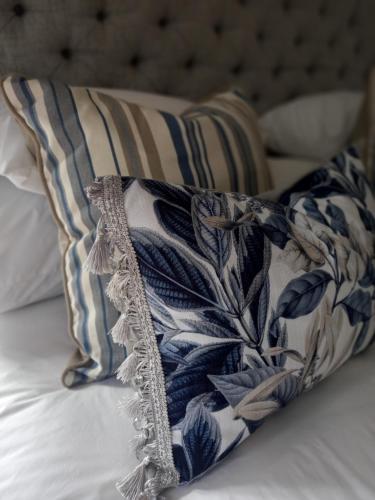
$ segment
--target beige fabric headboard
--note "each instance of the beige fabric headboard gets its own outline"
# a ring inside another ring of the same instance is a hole
[[[366,76],[375,59],[375,0],[0,0],[0,74],[15,73],[31,76],[60,79],[72,84],[118,87],[164,93],[194,98],[199,98],[233,84],[243,89],[260,111],[300,94],[343,88],[352,89],[362,88]]]

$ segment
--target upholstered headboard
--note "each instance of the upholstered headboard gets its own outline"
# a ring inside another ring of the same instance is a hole
[[[299,94],[339,88],[361,88],[370,66],[375,62],[375,0],[0,0],[0,74],[21,73],[27,76],[50,77],[63,80],[70,84],[121,87],[199,98],[233,84],[243,88],[260,111]]]

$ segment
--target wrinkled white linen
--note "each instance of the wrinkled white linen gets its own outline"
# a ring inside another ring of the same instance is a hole
[[[121,500],[113,484],[118,478],[132,470],[137,463],[127,443],[135,435],[129,419],[118,413],[117,400],[132,394],[132,390],[111,380],[89,385],[75,391],[62,387],[59,377],[73,348],[67,333],[67,322],[64,301],[61,297],[0,315],[0,499],[7,500]],[[374,500],[375,485],[375,345],[366,352],[352,359],[340,370],[271,418],[249,439],[214,470],[190,486],[167,491],[165,497],[171,500]]]

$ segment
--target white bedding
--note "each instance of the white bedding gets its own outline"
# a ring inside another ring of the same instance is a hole
[[[61,387],[60,375],[73,348],[66,334],[66,317],[63,297],[30,306],[21,310],[0,315],[0,499],[5,500],[113,500],[120,499],[113,482],[136,465],[136,460],[128,449],[128,441],[134,435],[130,421],[118,413],[117,400],[133,392],[112,380],[71,391]],[[167,499],[204,500],[373,500],[375,495],[375,345],[370,350],[347,363],[338,373],[273,417],[224,462],[194,485],[166,492]]]

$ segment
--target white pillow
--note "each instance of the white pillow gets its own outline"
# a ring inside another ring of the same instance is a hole
[[[36,167],[35,159],[28,147],[27,139],[20,126],[7,108],[2,95],[0,95],[0,175],[9,178],[14,185],[25,190],[37,193],[44,193],[43,185],[39,174]]]
[[[272,151],[290,156],[299,157],[325,162],[347,146],[357,120],[363,96],[361,92],[342,91],[338,92],[330,92],[302,97],[279,106],[269,111],[260,118],[260,124],[266,147]]]
[[[63,290],[57,228],[52,218],[48,202],[45,195],[43,184],[38,172],[35,159],[28,148],[27,139],[16,121],[8,110],[0,94],[0,277],[0,313],[61,294]],[[99,89],[104,93],[146,106],[176,113],[182,112],[191,104],[187,101],[180,99],[132,91],[112,89]]]
[[[21,189],[41,194],[45,193],[44,187],[40,176],[36,166],[36,160],[29,148],[27,138],[19,125],[8,109],[4,101],[4,97],[0,94],[0,174],[8,178],[13,184]],[[104,93],[131,102],[144,105],[146,107],[158,109],[176,114],[182,113],[192,103],[182,99],[154,94],[118,89],[112,89],[100,88],[99,90]]]
[[[6,178],[0,176],[0,198],[1,202],[0,217],[0,228],[1,233],[0,246],[0,313],[61,294],[63,289],[60,266],[60,255],[58,245],[57,227],[52,219],[46,197],[39,194],[31,193],[17,188]]]

